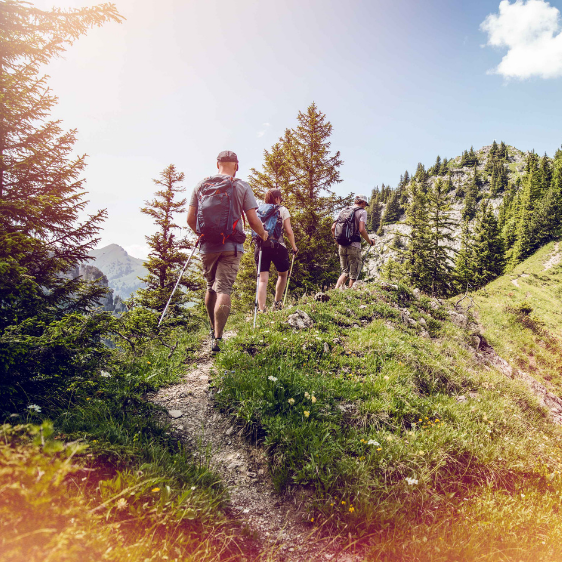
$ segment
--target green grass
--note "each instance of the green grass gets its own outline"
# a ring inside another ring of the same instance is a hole
[[[484,329],[484,335],[499,354],[514,366],[527,372],[558,395],[562,394],[562,262],[545,271],[544,264],[553,253],[555,243],[551,242],[509,273],[499,278],[476,293],[474,298],[477,317]],[[519,312],[522,306],[530,306],[531,312],[527,314]],[[520,286],[514,285],[513,280]]]
[[[451,325],[443,309],[432,310],[429,299],[416,300],[406,287],[396,289],[370,284],[360,291],[331,292],[328,304],[303,300],[298,305],[315,320],[312,329],[294,332],[285,321],[291,310],[260,317],[260,326],[256,331],[240,317],[237,332],[217,361],[216,399],[221,408],[237,416],[249,435],[261,441],[268,452],[272,478],[279,490],[295,485],[307,490],[310,498],[302,514],[326,532],[348,532],[365,544],[372,542],[372,559],[449,560],[453,552],[458,560],[524,557],[532,551],[536,556],[562,557],[561,528],[552,508],[560,505],[560,463],[562,431],[548,421],[546,414],[523,383],[509,379],[479,363],[468,344],[471,334]],[[423,320],[433,339],[422,336],[420,327],[405,327],[398,308],[407,309],[412,319]]]
[[[3,426],[0,435],[0,550],[3,561],[75,561],[184,560],[203,561],[233,559],[240,548],[235,525],[224,513],[226,494],[220,479],[207,466],[204,454],[196,457],[172,438],[165,427],[155,422],[154,409],[146,399],[146,393],[177,381],[198,347],[205,332],[203,327],[199,332],[181,334],[177,352],[170,358],[167,348],[152,343],[140,357],[117,351],[112,366],[92,380],[74,379],[60,396],[46,398],[40,403],[41,413],[28,413],[28,421],[40,423],[40,416],[51,415],[55,424]]]

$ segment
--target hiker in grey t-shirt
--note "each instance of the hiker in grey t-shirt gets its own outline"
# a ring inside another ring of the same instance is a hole
[[[336,284],[336,288],[342,288],[349,276],[349,287],[352,287],[354,283],[357,279],[361,270],[362,263],[361,252],[361,240],[352,242],[347,246],[338,246],[339,253],[342,272]],[[367,215],[365,208],[369,206],[365,195],[356,195],[354,204],[356,232],[372,246],[375,241],[369,237],[366,229]],[[336,222],[332,226],[332,235],[335,232]]]
[[[230,312],[231,304],[230,294],[238,271],[241,257],[244,252],[243,243],[234,242],[227,239],[224,243],[208,241],[203,238],[201,244],[200,251],[207,287],[205,298],[205,304],[212,328],[212,349],[213,353],[220,351],[219,343],[222,338],[224,328]],[[244,231],[242,216],[244,212],[251,227],[265,242],[268,235],[256,213],[257,203],[250,187],[247,183],[234,177],[238,168],[238,160],[236,154],[230,151],[222,151],[217,158],[218,175],[212,177],[222,176],[226,178],[231,177],[234,181],[234,190],[232,204],[233,215],[239,219],[236,225],[236,230],[243,235]],[[207,178],[198,183],[194,189],[191,197],[187,220],[189,227],[197,234],[197,223],[198,197],[201,187],[211,178]]]

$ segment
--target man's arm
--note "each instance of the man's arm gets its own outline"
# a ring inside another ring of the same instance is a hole
[[[360,221],[359,226],[359,232],[365,241],[367,241],[371,246],[375,243],[374,242],[370,237],[369,239],[368,233],[366,229],[364,221]]]
[[[188,210],[187,221],[188,226],[197,234],[196,229],[196,207],[194,206],[189,206]]]
[[[246,211],[246,215],[251,228],[254,230],[263,241],[267,241],[268,237],[267,231],[265,230],[261,221],[258,217],[255,209],[249,209]]]
[[[335,221],[332,225],[331,229],[332,235],[333,236],[335,237],[335,233],[336,223]]]

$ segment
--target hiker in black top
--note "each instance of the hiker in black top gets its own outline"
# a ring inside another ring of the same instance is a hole
[[[282,225],[280,236],[277,238],[269,238],[267,242],[262,245],[262,252],[259,287],[258,294],[258,304],[260,312],[266,312],[267,287],[269,278],[269,271],[272,261],[278,273],[278,277],[275,292],[275,301],[273,306],[273,310],[278,310],[282,308],[282,298],[287,282],[289,266],[289,257],[282,233],[285,232],[291,244],[293,255],[298,253],[290,221],[290,214],[286,207],[281,206],[282,200],[282,194],[280,190],[276,189],[269,189],[265,196],[265,205],[279,205],[278,211]],[[256,268],[259,261],[259,247],[256,244],[255,255]]]

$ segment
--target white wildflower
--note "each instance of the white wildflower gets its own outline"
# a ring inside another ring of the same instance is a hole
[[[268,377],[268,379],[274,382],[276,382],[278,380],[277,377],[271,375],[271,376]]]
[[[295,401],[294,398],[290,398],[289,397],[288,402],[290,405],[294,405]]]
[[[408,485],[417,485],[418,483],[418,479],[412,478],[410,478],[406,477],[405,479]]]
[[[116,506],[118,510],[122,510],[127,506],[127,502],[124,498],[120,498],[117,502]]]
[[[105,371],[101,371],[100,376],[106,378],[111,378],[111,374],[109,372]]]
[[[310,399],[310,394],[307,392],[306,391],[304,395],[306,399]]]
[[[27,408],[36,412],[39,413],[41,412],[41,407],[35,404],[31,404],[30,406],[29,404]]]
[[[312,403],[316,403],[316,399],[317,400],[315,396],[313,396],[315,395],[311,396],[311,401]]]
[[[372,440],[370,440],[366,443],[369,445],[377,446],[380,446],[380,443],[376,441],[371,439]]]

